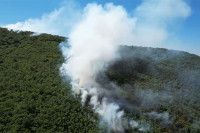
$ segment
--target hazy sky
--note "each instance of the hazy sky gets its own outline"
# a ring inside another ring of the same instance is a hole
[[[182,1],[186,3],[190,8],[190,12],[187,17],[183,16],[179,20],[179,18],[166,23],[165,29],[169,38],[171,37],[171,39],[167,39],[164,44],[157,47],[164,47],[172,49],[182,50],[186,51],[200,55],[200,0],[176,0],[178,1]],[[15,24],[18,22],[25,22],[29,19],[41,19],[45,15],[51,14],[62,7],[68,3],[68,0],[0,0],[0,15],[1,17],[0,21],[0,25],[3,26],[10,24]],[[98,0],[94,1],[90,0],[77,0],[72,3],[77,3],[73,10],[78,10],[82,10],[88,3],[95,3],[104,5],[106,3],[111,2],[115,5],[121,5],[127,11],[130,16],[136,11],[136,8],[146,1],[158,1],[156,0],[113,0],[109,1],[105,0]],[[78,15],[78,11],[77,14],[70,16],[69,19],[77,19],[73,16]],[[171,9],[176,11],[176,7]],[[53,29],[52,31],[48,33],[54,33]],[[68,4],[67,7],[71,7]],[[68,20],[72,22],[75,21]],[[66,31],[66,33],[68,32],[70,31]],[[164,0],[162,1],[168,1]],[[170,1],[172,0],[167,0]],[[167,47],[166,45],[167,42]]]

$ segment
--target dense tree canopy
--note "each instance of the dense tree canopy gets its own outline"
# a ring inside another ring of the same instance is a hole
[[[67,39],[63,37],[49,35],[47,34],[35,35],[31,32],[22,32],[10,31],[4,28],[0,28],[0,132],[52,132],[83,133],[106,132],[106,127],[98,128],[99,117],[87,106],[83,107],[78,98],[74,98],[70,90],[70,84],[62,79],[59,75],[59,69],[64,60],[58,46],[59,43]],[[137,108],[128,109],[124,107],[126,113],[125,117],[132,118],[138,121],[147,121],[151,128],[145,132],[200,132],[200,57],[189,53],[164,49],[147,48],[130,46],[121,46],[119,49],[120,58],[114,62],[103,72],[101,72],[96,80],[101,85],[106,88],[107,82],[112,82],[119,86],[119,88],[123,90],[120,97],[131,106],[137,106]],[[149,111],[154,116],[159,116],[169,114],[169,119],[167,124],[163,122],[163,118],[157,119],[148,115]],[[143,132],[136,129],[130,129],[125,132]],[[108,87],[111,91],[113,89]]]
[[[59,50],[58,44],[67,38],[43,34],[36,36],[32,36],[32,32],[19,32],[9,31],[6,29],[0,28],[0,132],[50,132],[69,132],[73,133],[78,132],[92,133],[97,131],[97,124],[98,118],[89,107],[82,107],[79,101],[72,96],[70,90],[70,85],[63,82],[59,75],[59,67],[64,60]]]

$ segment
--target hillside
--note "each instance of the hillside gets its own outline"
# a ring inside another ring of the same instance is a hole
[[[59,76],[59,67],[64,60],[59,49],[58,44],[66,39],[62,37],[43,34],[36,36],[32,36],[33,32],[19,32],[9,31],[6,29],[0,28],[0,133],[15,132],[66,132],[70,133],[79,132],[96,132],[97,128],[97,124],[94,120],[98,119],[89,107],[82,107],[78,100],[73,98],[70,92],[70,86],[67,84],[62,82],[62,80]]]
[[[103,74],[101,73],[99,78],[99,82],[104,85],[110,83],[108,82],[113,82],[119,86],[121,90],[123,90],[120,94],[116,94],[113,96],[115,100],[124,101],[120,104],[126,109],[128,116],[136,119],[140,121],[146,121],[150,123],[151,131],[162,132],[200,132],[200,85],[200,57],[196,55],[191,54],[184,52],[164,49],[127,46],[121,46],[119,50],[120,58],[110,65],[110,67]],[[106,87],[112,91],[112,86],[104,86]],[[127,105],[123,105],[125,101]]]
[[[47,34],[35,35],[31,32],[18,32],[10,31],[0,27],[0,132],[63,132],[72,133],[81,132],[89,133],[99,132],[98,122],[99,118],[92,110],[89,106],[82,106],[78,98],[74,98],[70,91],[71,86],[59,76],[59,69],[64,60],[59,49],[59,43],[67,39],[63,37],[49,35]],[[146,132],[200,132],[200,57],[189,53],[164,49],[129,46],[120,46],[119,50],[120,58],[111,63],[105,71],[100,72],[96,80],[103,87],[107,89],[112,100],[118,103],[123,110],[125,110],[127,118],[132,118],[143,123],[148,123]],[[134,129],[129,129],[125,132],[142,132],[142,130]],[[118,91],[114,91],[117,87]],[[101,132],[105,131],[101,128]]]

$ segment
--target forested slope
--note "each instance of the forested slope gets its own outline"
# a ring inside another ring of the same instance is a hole
[[[131,117],[136,119],[140,121],[147,121],[150,125],[150,131],[155,132],[182,132],[186,133],[191,132],[200,132],[200,57],[196,55],[185,52],[164,49],[128,46],[121,46],[119,50],[120,58],[110,65],[110,66],[106,71],[104,76],[99,82],[102,84],[109,82],[114,82],[123,90],[124,94],[120,93],[118,97],[115,97],[115,99],[120,99],[125,102],[121,104],[126,110],[127,114]]]
[[[32,32],[18,32],[10,31],[0,27],[0,132],[61,132],[74,133],[78,132],[93,133],[99,131],[98,123],[99,119],[97,115],[92,111],[90,107],[83,107],[78,99],[72,96],[70,90],[70,85],[59,76],[59,69],[64,60],[58,46],[59,43],[67,39],[63,37],[44,34],[34,36]],[[142,123],[146,122],[149,126],[148,130],[143,130],[147,132],[200,132],[200,57],[189,53],[164,49],[149,48],[130,46],[120,46],[119,50],[120,58],[110,64],[110,66],[104,71],[99,73],[96,80],[101,86],[106,88],[110,91],[109,95],[114,101],[118,103],[125,112],[125,117],[130,118]],[[129,129],[125,132],[143,132],[136,129]],[[114,84],[121,89],[121,91],[111,90],[117,88],[112,86]]]
[[[19,32],[9,31],[3,28],[0,28],[0,132],[40,132],[65,132],[72,133],[79,132],[92,133],[97,131],[97,117],[89,107],[82,107],[79,101],[72,96],[70,92],[70,87],[67,83],[63,83],[59,75],[59,68],[64,59],[63,58],[59,49],[58,44],[67,38],[43,34],[36,36],[32,36],[33,32]]]

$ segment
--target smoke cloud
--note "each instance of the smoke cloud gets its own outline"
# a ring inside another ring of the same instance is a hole
[[[164,125],[165,123],[167,125],[171,123],[172,121],[169,117],[169,116],[168,112],[159,113],[155,112],[151,112],[146,114],[151,117],[155,120],[162,120]]]
[[[143,0],[141,4],[137,8],[132,10],[131,12],[127,12],[123,7],[120,7],[124,10],[118,10],[117,15],[123,12],[127,14],[127,19],[134,19],[135,22],[129,24],[130,28],[134,34],[133,36],[127,34],[121,33],[121,36],[129,35],[127,36],[131,37],[131,43],[125,45],[149,46],[152,47],[163,47],[173,49],[182,50],[186,50],[186,51],[198,53],[195,49],[190,48],[186,48],[181,40],[177,38],[173,35],[173,30],[169,30],[170,26],[177,20],[187,18],[191,14],[191,10],[189,6],[182,0]],[[9,29],[34,31],[40,33],[47,33],[59,35],[68,37],[73,27],[85,17],[85,13],[89,4],[85,8],[80,7],[78,3],[74,1],[66,1],[61,8],[55,10],[48,14],[44,14],[41,18],[31,18],[22,22],[18,22],[15,24],[10,24],[3,26]],[[94,6],[93,9],[98,7],[99,6]],[[107,31],[104,35],[106,36]],[[118,26],[114,28],[119,28]]]
[[[61,72],[67,72],[68,76],[70,76],[72,80],[73,91],[78,95],[80,95],[82,104],[86,104],[87,101],[101,117],[103,122],[109,125],[112,130],[123,132],[126,125],[128,125],[127,120],[123,118],[124,114],[124,110],[120,110],[119,104],[113,102],[109,102],[108,97],[103,97],[100,101],[99,98],[103,88],[96,82],[97,74],[101,71],[105,70],[109,63],[113,61],[118,58],[117,49],[119,44],[127,44],[131,42],[134,37],[133,34],[133,30],[136,20],[133,18],[129,18],[127,12],[120,6],[115,6],[112,4],[107,4],[103,7],[102,5],[92,4],[88,4],[84,11],[84,19],[79,22],[73,29],[69,36],[69,43],[71,46],[70,50],[68,54],[69,58],[61,67]],[[90,96],[89,102],[88,100],[88,96]]]
[[[128,13],[122,6],[117,6],[111,3],[103,5],[95,4],[88,4],[83,10],[77,10],[76,3],[66,4],[58,10],[54,10],[52,13],[43,15],[41,18],[33,19],[29,19],[24,22],[18,22],[18,23],[5,26],[10,29],[25,30],[29,30],[40,33],[43,32],[67,36],[69,37],[68,44],[64,43],[61,44],[61,49],[65,60],[60,69],[61,75],[71,79],[72,89],[75,96],[79,96],[83,105],[89,105],[97,113],[101,116],[101,123],[108,125],[109,131],[112,130],[122,132],[129,128],[136,128],[141,131],[149,130],[150,128],[148,122],[140,123],[135,120],[126,119],[124,110],[119,102],[112,99],[107,95],[103,95],[108,91],[100,84],[96,80],[99,73],[105,70],[109,65],[120,57],[118,53],[119,45],[127,45],[150,46],[156,47],[163,43],[167,40],[169,35],[168,24],[177,19],[189,17],[190,13],[190,8],[186,3],[181,0],[143,0],[142,4],[137,7],[133,12],[133,14]],[[153,113],[152,115],[164,118],[161,115]],[[118,90],[113,90],[114,92]]]
[[[189,16],[189,7],[186,9],[178,8],[178,13],[173,15],[173,12],[166,12],[173,8],[173,1],[169,2],[164,1],[167,7],[166,11],[163,11],[166,18],[162,18],[162,16],[158,14],[158,19],[155,24],[151,22],[151,18],[145,16],[143,12],[148,12],[152,8],[146,9],[146,6],[163,6],[161,2],[157,3],[153,1],[149,2],[144,0],[144,3],[135,10],[135,16],[131,17],[122,6],[116,6],[111,3],[109,3],[104,6],[96,4],[88,4],[84,9],[82,13],[82,19],[77,24],[73,26],[69,36],[69,43],[70,47],[66,55],[66,61],[60,69],[62,75],[70,77],[73,91],[76,96],[80,96],[81,101],[83,105],[87,105],[93,108],[93,110],[101,116],[101,124],[105,124],[108,125],[109,131],[112,130],[119,132],[123,132],[129,128],[136,128],[141,131],[150,130],[150,125],[146,122],[141,124],[134,120],[129,120],[125,117],[125,113],[118,101],[115,101],[107,95],[105,93],[107,89],[100,85],[96,80],[99,73],[105,70],[110,64],[120,57],[118,53],[119,44],[133,45],[132,44],[140,45],[141,43],[145,43],[152,45],[163,42],[167,37],[166,27],[167,23],[166,20]],[[183,5],[187,7],[185,3],[179,0],[175,0],[180,4],[181,8]],[[146,19],[146,24],[140,21]],[[147,23],[151,23],[150,27],[147,27]],[[156,16],[156,11],[151,13]],[[64,47],[62,47],[63,52],[65,52]],[[154,34],[147,35],[151,33]]]

